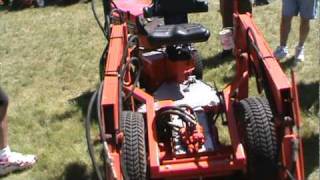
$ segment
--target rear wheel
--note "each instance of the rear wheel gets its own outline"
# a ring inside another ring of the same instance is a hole
[[[276,180],[278,172],[277,168],[278,150],[275,128],[273,121],[273,115],[267,100],[262,98],[256,97],[258,98],[249,98],[241,100],[237,110],[239,119],[238,123],[239,123],[242,139],[247,157],[248,167],[248,175],[250,179],[269,180],[273,179]]]
[[[121,149],[121,162],[122,170],[124,175],[124,179],[129,180],[142,180],[146,179],[146,160],[145,141],[144,120],[142,114],[134,112],[128,111],[123,111],[121,115],[121,129],[124,134],[124,137]]]

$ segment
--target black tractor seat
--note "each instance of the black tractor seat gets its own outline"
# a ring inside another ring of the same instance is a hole
[[[160,26],[156,28],[152,32],[148,33],[148,38],[149,42],[153,45],[168,45],[183,44],[201,42],[207,41],[210,35],[210,34],[209,30],[203,27],[202,25],[198,24],[179,24],[177,25],[166,25]]]
[[[210,36],[210,31],[200,24],[192,24],[186,23],[182,24],[164,25],[163,26],[163,21],[156,19],[155,21],[145,24],[144,25],[140,24],[140,29],[143,27],[142,32],[147,35],[147,38],[150,44],[155,46],[170,45],[175,45],[192,43],[201,42],[207,41]]]

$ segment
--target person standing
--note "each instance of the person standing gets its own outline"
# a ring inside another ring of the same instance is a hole
[[[223,28],[233,27],[233,16],[234,0],[220,0],[220,11],[222,19],[222,22]],[[251,13],[252,11],[252,4],[250,0],[240,0],[242,1],[238,1],[238,10],[240,14],[243,14],[248,12]]]
[[[8,143],[8,130],[7,111],[9,102],[8,97],[0,87],[0,176],[3,176],[9,174],[9,173],[14,171],[26,169],[31,167],[35,164],[37,159],[35,155],[24,155],[20,153],[14,152],[11,151],[9,146]]]
[[[221,40],[221,43],[223,47],[223,51],[221,53],[221,58],[223,58],[227,56],[232,56],[233,43],[231,44],[232,39],[233,39],[232,35],[233,23],[234,0],[220,0],[220,11],[222,19],[222,30],[219,34],[221,35],[221,33],[223,34],[227,33],[227,35],[224,35],[226,40],[224,41],[229,42],[227,46],[225,46],[226,43]],[[252,13],[252,4],[250,0],[240,0],[238,4],[238,10],[240,14],[241,14],[248,13],[246,12]]]
[[[317,14],[318,4],[318,0],[282,0],[282,13],[280,29],[280,44],[274,52],[274,56],[278,59],[288,58],[290,56],[287,44],[288,37],[291,29],[291,24],[293,16],[297,16],[299,13],[300,17],[299,40],[297,45],[296,45],[294,58],[296,63],[300,63],[300,62],[304,61],[304,44],[307,38],[310,28],[310,20],[316,18]]]

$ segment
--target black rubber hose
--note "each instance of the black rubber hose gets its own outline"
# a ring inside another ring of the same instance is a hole
[[[99,122],[98,120],[100,134],[101,138],[101,140],[104,140],[104,135],[102,131],[102,127],[100,119],[101,120],[102,120],[101,113],[101,98],[103,87],[103,83],[104,82],[100,83],[97,95],[97,108],[98,118]]]
[[[99,27],[103,33],[106,39],[108,39],[109,35],[108,37],[108,31],[107,33],[105,29],[102,25],[102,24],[99,19],[97,14],[95,0],[91,0],[91,8],[95,19]],[[106,24],[105,26],[107,26]],[[106,21],[107,23],[107,20]]]
[[[122,66],[119,73],[119,89],[118,87],[119,91],[118,92],[119,96],[118,101],[119,99],[119,104],[118,106],[119,112],[122,112],[123,106],[122,95],[123,89],[122,91],[123,87],[123,84],[122,77],[125,71],[123,65]],[[124,48],[124,50],[121,61],[121,64],[124,64],[126,61],[128,51],[129,47],[129,43],[127,43],[127,44]],[[118,126],[119,128],[120,126],[120,120]]]
[[[104,78],[105,68],[107,57],[105,56],[108,54],[109,42],[107,42],[107,43],[102,54],[100,58],[99,65],[99,71],[100,77],[100,81],[103,81]]]
[[[125,22],[124,19],[122,12],[122,11],[116,8],[115,8],[110,11],[111,23],[112,21],[112,20],[116,19],[114,16],[115,13],[118,14],[119,18],[121,24]]]
[[[124,48],[123,53],[121,60],[121,65],[122,63],[121,69],[119,73],[120,77],[119,75],[119,112],[122,112],[123,106],[122,96],[123,82],[123,77],[126,71],[126,61],[128,54],[128,50],[132,42],[133,44],[135,39],[136,41],[137,37],[137,36],[133,35],[135,36],[130,36],[126,45]],[[120,123],[119,126],[120,128]]]
[[[115,8],[116,7],[112,0],[102,0],[104,13],[105,20],[105,24],[104,28],[106,32],[109,32],[110,20],[111,2]]]
[[[169,115],[172,114],[180,116],[182,119],[183,120],[187,123],[189,122],[190,123],[195,126],[197,123],[197,122],[185,114],[185,113],[178,111],[170,109],[159,113],[159,116],[158,114],[157,119],[160,118],[158,119],[163,119],[161,118],[165,115]]]
[[[166,107],[162,109],[159,110],[159,115],[163,112],[170,110],[178,111],[184,115],[182,116],[187,116],[188,118],[192,120],[197,121],[196,115],[194,113],[193,115],[185,112],[186,111],[181,108],[181,107],[185,107],[183,106],[178,107],[174,106],[169,106],[171,107]]]
[[[105,141],[106,143],[105,133],[102,128],[102,123],[101,125],[102,120],[101,105],[101,100],[103,88],[103,82],[101,82],[101,83],[98,90],[97,99],[97,106],[98,120],[98,124],[100,135],[100,137],[103,148],[105,160],[105,165],[110,166],[110,165],[112,162],[112,160],[107,156],[109,153],[107,149],[106,150]],[[110,168],[112,168],[111,166]],[[107,169],[106,167],[105,169]]]
[[[96,173],[99,180],[103,180],[102,176],[100,172],[95,158],[94,155],[93,145],[91,141],[91,120],[92,110],[94,103],[95,99],[96,100],[98,92],[96,91],[95,91],[90,100],[89,104],[86,118],[85,123],[86,140],[87,142],[88,150],[92,164],[94,168]]]
[[[134,83],[133,81],[132,87],[130,91],[126,96],[124,99],[125,102],[131,97],[135,88],[136,88],[140,78],[142,72],[143,66],[142,62],[137,57],[133,57],[130,59],[131,60],[127,62],[122,69],[121,74],[120,72],[121,81],[124,81],[124,78],[126,70],[131,63],[132,65],[132,62],[136,60],[138,62],[138,66],[137,69],[138,69],[136,73]]]

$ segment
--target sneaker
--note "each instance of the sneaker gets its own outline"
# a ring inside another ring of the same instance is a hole
[[[30,168],[36,163],[37,159],[35,155],[24,155],[20,153],[12,152],[11,152],[7,155],[2,156],[4,157],[0,157],[0,176],[3,176],[8,174],[14,171],[24,170],[25,169]]]
[[[302,46],[303,47],[297,46],[295,49],[295,61],[297,64],[304,61],[304,47]]]
[[[278,46],[274,52],[274,56],[278,59],[281,60],[279,59],[288,58],[289,56],[289,52],[287,46]]]

